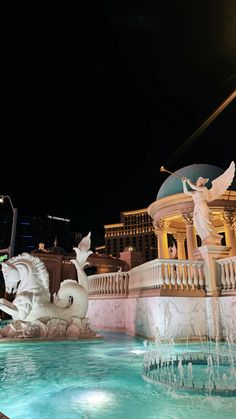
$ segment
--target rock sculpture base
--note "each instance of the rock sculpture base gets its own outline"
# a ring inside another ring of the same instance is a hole
[[[31,322],[24,321],[20,320],[13,321],[13,322],[0,329],[0,339],[21,339],[36,338],[45,340],[50,339],[84,339],[102,337],[90,328],[90,324],[88,318],[81,319],[76,317],[73,317],[67,321],[63,319],[51,319],[45,323],[38,320]]]

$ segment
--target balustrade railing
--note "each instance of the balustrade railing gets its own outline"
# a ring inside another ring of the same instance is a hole
[[[137,291],[146,291],[160,289],[172,291],[170,290],[205,290],[204,261],[187,260],[165,259],[157,259],[138,266],[132,269],[128,272],[122,272],[108,273],[93,275],[88,277],[89,285],[89,296],[105,297],[117,297],[121,296],[124,297]]]
[[[218,265],[220,271],[219,276],[220,274],[220,279],[222,291],[228,291],[233,292],[231,291],[236,291],[236,256],[233,257],[220,259],[216,260],[217,265]]]
[[[129,271],[129,291],[140,289],[155,289],[159,288],[170,289],[183,289],[187,288],[196,289],[204,289],[205,285],[204,265],[204,261],[168,259],[156,259],[139,266]]]
[[[89,285],[89,294],[97,296],[120,296],[125,297],[128,293],[128,288],[129,276],[128,272],[115,272],[113,273],[108,273],[93,275],[88,277]]]

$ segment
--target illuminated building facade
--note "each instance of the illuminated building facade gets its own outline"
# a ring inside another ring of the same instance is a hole
[[[70,220],[60,218],[52,216],[27,216],[20,214],[18,216],[16,232],[15,255],[24,252],[30,252],[38,248],[39,243],[44,242],[46,247],[53,246],[55,239],[57,239],[58,245],[64,248],[67,252],[72,251],[73,246],[76,246],[82,237],[82,234],[78,232],[70,232]],[[4,213],[0,215],[0,249],[8,248],[10,241],[12,222],[12,218]]]
[[[124,249],[130,246],[142,255],[144,262],[155,259],[157,256],[157,242],[151,217],[147,214],[147,209],[140,209],[138,210],[121,212],[120,222],[118,223],[104,225],[105,231],[105,250],[106,254],[110,254],[115,257],[119,257],[120,253],[124,251]]]

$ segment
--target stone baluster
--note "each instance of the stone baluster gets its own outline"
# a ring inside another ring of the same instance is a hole
[[[233,260],[232,262],[233,266],[234,275],[235,283],[235,287],[236,285],[236,260]]]
[[[120,293],[121,295],[125,293],[125,278],[123,274],[120,279]]]
[[[197,266],[198,270],[198,279],[200,288],[203,288],[204,286],[204,276],[203,265],[198,264]]]
[[[198,276],[197,265],[195,264],[193,264],[193,284],[195,288],[198,288],[199,284],[199,280]]]
[[[122,279],[123,274],[117,273],[116,276],[116,283],[115,294],[118,295],[120,294],[120,291]]]
[[[225,267],[225,273],[226,289],[227,291],[230,290],[230,280],[229,265],[227,261],[226,260]]]
[[[103,293],[106,294],[107,294],[107,277],[108,276],[104,275],[104,288]]]
[[[113,294],[114,280],[115,278],[112,273],[110,276],[110,294]]]
[[[188,265],[187,263],[187,278],[188,286],[191,287],[193,286],[192,272],[192,268],[189,263]]]
[[[90,293],[96,294],[96,278],[95,276],[92,282],[92,285],[90,282],[90,278],[89,280],[89,289]],[[91,287],[90,285],[91,284]]]
[[[124,276],[125,282],[125,293],[127,296],[128,292],[129,282],[129,278],[128,274],[125,274],[125,278]]]
[[[187,284],[186,270],[186,266],[185,264],[181,264],[182,272],[182,286],[186,286]]]
[[[181,282],[180,271],[181,267],[178,263],[178,265],[176,265],[176,282],[178,286],[181,286]]]
[[[98,290],[98,294],[101,294],[102,286],[102,280],[104,279],[99,279],[98,277],[97,282]]]
[[[233,261],[229,261],[230,276],[231,288],[233,291],[235,288],[235,276],[233,264]]]
[[[117,284],[118,280],[118,276],[117,272],[114,276],[113,274],[113,280],[112,293],[116,295],[117,293]]]
[[[185,221],[186,227],[187,241],[188,259],[194,259],[194,250],[197,246],[197,244],[195,230],[193,223],[193,213],[191,212],[186,212],[182,214],[182,215]]]
[[[99,294],[103,294],[104,284],[104,278],[102,275],[102,277],[99,284]]]
[[[158,265],[158,286],[160,286],[160,287],[164,285],[164,278],[163,271],[164,267],[163,269],[163,265],[164,264],[160,263]]]
[[[92,293],[95,294],[97,293],[96,286],[96,276],[92,281]]]
[[[119,278],[119,274],[117,272],[114,276],[113,281],[113,294],[117,295],[118,294],[117,290]]]
[[[176,283],[176,276],[175,271],[174,267],[175,269],[175,265],[174,263],[170,263],[170,283],[174,286]]]
[[[121,294],[121,296],[124,292],[125,286],[124,279],[124,275],[122,275],[120,276],[119,285],[119,294]]]
[[[170,284],[169,274],[168,269],[168,263],[164,263],[164,272],[165,270],[164,281],[165,285],[169,286]]]
[[[126,292],[126,285],[125,280],[126,278],[123,274],[121,277],[121,284],[120,291],[121,295],[124,295]]]
[[[107,282],[106,277],[104,274],[103,279],[103,281],[102,294],[106,294],[106,280]]]
[[[227,286],[226,280],[225,267],[225,263],[223,261],[219,261],[219,263],[221,267],[221,282],[223,290],[226,290]]]

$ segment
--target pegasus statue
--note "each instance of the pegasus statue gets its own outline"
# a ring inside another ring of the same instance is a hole
[[[61,283],[59,291],[54,297],[53,302],[50,302],[49,283],[49,276],[44,263],[37,257],[33,256],[28,253],[23,253],[10,259],[2,264],[2,270],[5,282],[5,287],[8,294],[15,294],[15,299],[11,302],[3,298],[0,299],[0,309],[10,315],[15,322],[12,323],[13,327],[21,325],[21,330],[25,324],[29,334],[29,328],[35,334],[35,330],[41,329],[36,333],[58,335],[64,334],[69,335],[76,333],[79,335],[89,331],[88,322],[86,315],[88,307],[88,280],[83,268],[88,264],[87,259],[92,252],[90,248],[91,241],[89,232],[87,236],[82,239],[77,248],[74,248],[76,255],[76,259],[70,261],[76,266],[78,282],[67,278]],[[5,328],[0,330],[0,335],[5,336]]]

